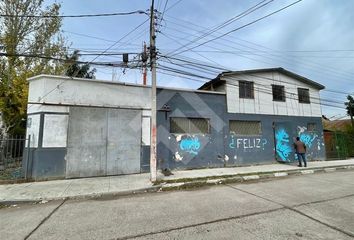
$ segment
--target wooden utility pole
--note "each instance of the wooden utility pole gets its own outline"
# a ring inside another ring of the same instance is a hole
[[[154,7],[154,0],[152,1],[150,12],[150,58],[152,78],[151,81],[151,132],[150,136],[151,138],[150,145],[151,143],[150,154],[150,180],[154,183],[157,179],[157,140],[156,113],[157,115],[156,106],[156,54],[155,37],[156,39],[155,30]]]

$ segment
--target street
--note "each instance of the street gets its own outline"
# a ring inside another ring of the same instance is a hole
[[[51,201],[47,203],[37,204],[18,204],[14,206],[0,209],[0,239],[157,239],[354,239],[354,171],[346,171],[329,172],[288,177],[269,181],[220,185],[192,190],[140,194],[133,196],[84,200]]]

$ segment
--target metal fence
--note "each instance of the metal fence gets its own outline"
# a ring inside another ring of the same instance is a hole
[[[349,134],[341,132],[324,132],[324,136],[326,151],[326,156],[328,160],[335,159],[345,159],[349,157],[353,157],[354,155],[354,137]]]
[[[23,178],[25,177],[22,168],[22,161],[24,156],[25,150],[27,139],[23,136],[11,136],[13,137],[0,138],[0,180],[7,180]]]

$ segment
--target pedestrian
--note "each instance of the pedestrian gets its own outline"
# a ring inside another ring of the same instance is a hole
[[[301,158],[304,164],[304,167],[307,167],[306,156],[306,146],[302,141],[301,142],[299,137],[296,137],[296,140],[294,144],[295,151],[298,159],[299,163],[298,167],[302,167],[302,165]]]

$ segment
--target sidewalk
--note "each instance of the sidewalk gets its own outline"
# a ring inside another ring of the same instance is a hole
[[[125,195],[136,193],[151,192],[161,190],[177,189],[195,185],[216,184],[233,181],[238,182],[274,177],[281,177],[293,174],[306,174],[321,171],[328,172],[343,169],[354,169],[354,159],[346,160],[309,162],[309,167],[305,168],[300,168],[295,165],[289,165],[276,163],[276,164],[254,166],[227,168],[220,168],[193,170],[179,171],[174,171],[173,175],[166,177],[159,173],[159,184],[154,185],[150,182],[148,173],[140,174],[117,176],[76,179],[61,180],[15,184],[0,185],[0,202],[36,201],[47,200],[54,200],[68,198],[83,198],[104,196]]]

